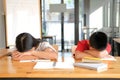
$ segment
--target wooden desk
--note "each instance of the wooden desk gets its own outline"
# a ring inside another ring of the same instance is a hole
[[[33,67],[36,63],[34,62],[30,62],[20,63],[19,61],[15,61],[11,60],[11,57],[9,56],[3,56],[5,57],[1,57],[0,60],[0,78],[114,78],[119,79],[120,77],[120,57],[116,57],[117,61],[116,62],[112,62],[108,61],[107,62],[109,65],[109,67],[107,71],[99,73],[96,73],[98,72],[94,70],[90,70],[82,68],[75,67],[74,70],[63,70],[57,69],[41,70],[34,70]],[[6,50],[4,51],[2,52],[5,53],[8,51]]]

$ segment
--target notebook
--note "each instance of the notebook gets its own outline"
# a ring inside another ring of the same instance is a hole
[[[104,63],[89,63],[81,62],[77,62],[79,63],[74,63],[74,67],[75,66],[88,69],[96,70],[98,72],[102,72],[107,70],[108,69],[108,65]]]

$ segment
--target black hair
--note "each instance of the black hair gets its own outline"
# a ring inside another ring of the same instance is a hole
[[[94,32],[90,37],[90,41],[89,39],[90,43],[90,46],[100,51],[104,50],[105,48],[106,50],[107,42],[107,35],[103,32]]]
[[[19,34],[16,38],[16,47],[19,52],[24,52],[29,50],[33,48],[33,47],[37,47],[40,41],[40,39],[35,39],[31,34],[27,33],[23,33]]]

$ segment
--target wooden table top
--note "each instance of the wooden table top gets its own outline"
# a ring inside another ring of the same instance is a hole
[[[118,60],[116,61],[106,61],[107,64],[108,62],[108,70],[103,72],[98,73],[97,71],[93,70],[91,70],[83,68],[78,67],[74,67],[74,70],[69,70],[57,69],[53,69],[37,70],[33,69],[33,66],[37,63],[35,62],[25,62],[13,61],[10,56],[3,56],[5,57],[1,57],[0,60],[0,78],[120,78],[120,57],[114,57]],[[9,51],[4,49],[2,53],[5,53]]]

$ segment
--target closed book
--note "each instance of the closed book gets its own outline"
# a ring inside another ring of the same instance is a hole
[[[113,56],[109,55],[103,58],[99,58],[87,57],[82,58],[82,62],[97,63],[99,63],[106,60],[109,61],[116,61],[116,60]]]
[[[90,63],[78,62],[79,63],[74,63],[74,66],[80,67],[88,69],[96,70],[98,72],[106,71],[108,69],[108,65],[104,63]]]
[[[103,61],[99,58],[88,57],[84,57],[83,59],[82,57],[82,62],[86,62],[95,63],[99,63]]]

